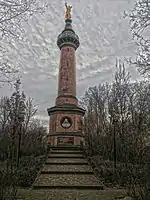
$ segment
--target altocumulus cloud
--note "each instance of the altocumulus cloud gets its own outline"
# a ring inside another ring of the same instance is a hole
[[[129,9],[133,4],[135,0],[75,0],[77,1],[71,0],[67,3],[73,5],[72,20],[73,18],[73,28],[80,38],[80,46],[76,53],[77,59],[77,90],[78,96],[83,95],[85,90],[90,86],[103,82],[112,80],[115,67],[115,62],[116,58],[123,58],[127,56],[133,56],[135,52],[135,47],[129,33],[129,28],[128,21],[123,18],[123,11]],[[57,95],[57,78],[60,52],[56,44],[57,37],[64,27],[64,2],[60,0],[41,0],[41,2],[46,2],[50,4],[47,10],[43,15],[38,14],[31,19],[28,24],[24,24],[25,30],[25,37],[24,41],[17,41],[9,46],[8,58],[15,66],[16,62],[20,67],[20,73],[22,78],[23,88],[28,96],[33,97],[39,108],[37,118],[41,118],[44,120],[48,120],[46,109],[49,107],[54,105],[55,98]],[[127,69],[131,74],[133,80],[139,79],[139,76],[134,67],[128,66]],[[6,87],[1,88],[1,95],[5,95],[7,90],[7,94],[9,94],[11,90]]]

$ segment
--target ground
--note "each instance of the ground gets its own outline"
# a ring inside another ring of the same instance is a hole
[[[78,200],[79,197],[82,200],[119,200],[124,199],[126,195],[126,191],[122,189],[107,189],[102,191],[101,189],[100,191],[86,190],[79,191],[73,190],[74,191],[68,190],[63,191],[61,190],[41,190],[43,191],[37,190],[25,189],[22,189],[18,190],[18,195],[19,199],[30,200],[51,200],[55,198],[55,199],[60,200]]]

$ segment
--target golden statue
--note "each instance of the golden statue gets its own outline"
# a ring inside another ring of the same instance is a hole
[[[65,4],[66,8],[66,13],[65,18],[67,19],[71,19],[71,12],[72,6],[68,6],[66,2]]]

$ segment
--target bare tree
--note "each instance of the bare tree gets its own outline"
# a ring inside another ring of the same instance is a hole
[[[138,51],[137,56],[135,61],[130,61],[135,64],[136,64],[142,74],[148,74],[148,78],[150,75],[150,38],[149,34],[150,30],[150,1],[148,0],[138,0],[135,4],[133,9],[128,12],[125,12],[125,16],[129,18],[130,25],[131,31],[133,38],[138,46]]]
[[[6,133],[4,132],[8,129],[6,128],[8,124],[9,116],[8,103],[9,99],[8,97],[4,97],[0,99],[0,130],[2,135]]]
[[[42,13],[45,11],[46,5],[40,6],[40,3],[36,0],[0,0],[0,51],[0,82],[3,83],[8,82],[8,83],[12,82],[13,78],[13,75],[18,72],[17,68],[19,67],[17,66],[12,66],[12,64],[8,62],[7,58],[5,59],[4,60],[4,56],[6,52],[5,46],[4,48],[3,42],[12,40],[17,39],[22,39],[23,33],[24,33],[24,29],[23,22],[27,22],[31,17],[37,13]]]
[[[39,121],[32,120],[37,110],[33,103],[33,99],[27,97],[21,90],[21,81],[18,79],[14,85],[14,90],[13,94],[9,97],[3,97],[0,101],[0,199],[12,198],[16,196],[16,185],[25,186],[30,186],[33,182],[37,174],[39,167],[43,162],[45,151],[45,146],[43,140],[43,136],[46,135],[46,131]]]
[[[40,120],[36,119],[31,119],[29,124],[28,125],[25,135],[25,137],[23,137],[22,144],[22,153],[26,155],[31,154],[32,151],[32,154],[37,155],[38,155],[41,150],[42,148],[43,150],[43,146],[42,142],[43,140],[43,136],[47,135],[46,134],[46,128],[43,127]]]
[[[26,109],[24,121],[24,128],[23,126],[24,133],[24,135],[26,131],[30,121],[36,113],[37,111],[37,109],[35,105],[34,107],[33,100],[32,98],[28,98],[25,103]]]
[[[14,85],[14,91],[10,98],[2,98],[0,108],[0,119],[1,131],[5,137],[7,135],[10,137],[11,143],[9,150],[10,160],[14,161],[15,159],[16,161],[16,154],[17,156],[17,165],[19,164],[20,150],[22,144],[23,144],[22,140],[25,140],[27,128],[31,119],[35,114],[37,110],[35,106],[33,104],[33,99],[29,98],[27,98],[23,91],[22,93],[20,87],[21,83],[18,79]]]
[[[0,35],[1,39],[4,38],[16,37],[19,38],[21,37],[21,33],[23,32],[23,28],[22,23],[23,22],[27,21],[34,14],[38,12],[43,12],[45,8],[46,7],[41,7],[38,1],[36,0],[0,0]]]
[[[143,193],[143,200],[147,200],[146,197],[148,190],[144,184],[148,185],[149,181],[147,174],[149,173],[148,165],[150,157],[150,151],[146,144],[149,139],[150,127],[150,86],[149,82],[138,82],[132,83],[130,79],[130,75],[126,72],[124,64],[123,65],[120,61],[116,63],[116,72],[114,80],[112,84],[101,84],[88,89],[83,99],[82,103],[85,107],[87,111],[85,115],[85,131],[86,151],[93,166],[96,170],[107,182],[110,177],[110,182],[114,181],[120,184],[133,185],[138,188],[140,183],[140,189]],[[135,195],[140,195],[136,190]]]

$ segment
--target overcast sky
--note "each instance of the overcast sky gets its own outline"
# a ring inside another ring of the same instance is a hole
[[[112,80],[115,69],[115,62],[116,58],[122,58],[134,55],[136,49],[134,43],[131,39],[128,22],[127,20],[123,19],[123,12],[133,7],[134,0],[70,0],[67,2],[73,6],[72,14],[73,28],[80,38],[80,46],[76,52],[77,66],[77,91],[78,97],[82,96],[87,88],[96,84]],[[22,77],[23,89],[27,95],[34,98],[36,103],[39,107],[38,115],[47,120],[47,108],[53,106],[57,95],[57,78],[58,72],[60,51],[56,44],[58,34],[64,29],[64,17],[65,15],[64,0],[47,0],[50,5],[46,12],[42,15],[37,15],[30,20],[28,24],[25,24],[25,34],[26,42],[20,41],[10,45],[8,59],[15,64],[18,63],[20,67],[20,73]],[[127,69],[131,74],[133,80],[140,79],[140,77],[134,67],[128,66]],[[10,90],[6,86],[1,89],[1,96],[10,94]]]

